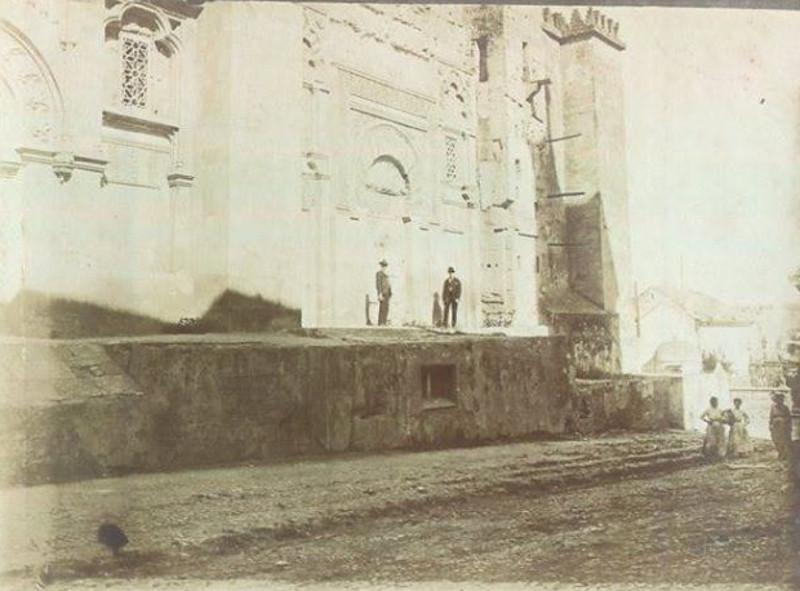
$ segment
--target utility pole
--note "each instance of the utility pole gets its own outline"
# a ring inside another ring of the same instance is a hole
[[[792,513],[791,515],[792,549],[796,557],[800,556],[800,335],[792,333],[786,347],[785,356],[780,356],[786,385],[790,388],[792,405],[791,414],[791,434],[789,462],[789,471]],[[790,278],[793,285],[800,291],[800,268]],[[800,587],[800,572],[794,571],[794,581],[795,587]]]

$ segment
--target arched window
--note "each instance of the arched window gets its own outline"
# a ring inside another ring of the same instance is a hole
[[[165,22],[162,16],[148,7],[132,4],[117,17],[108,22],[105,29],[107,98],[112,109],[119,109],[140,115],[152,115],[166,119],[175,113],[174,99],[177,88],[177,71],[176,56],[177,40],[171,32],[171,26]]]
[[[394,158],[387,155],[382,155],[375,159],[367,172],[365,180],[365,184],[367,188],[379,194],[395,196],[404,196],[409,194],[410,187],[408,176],[400,162]]]

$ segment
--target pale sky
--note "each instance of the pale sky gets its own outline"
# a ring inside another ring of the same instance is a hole
[[[629,192],[633,269],[640,288],[662,281],[680,285],[682,257],[684,286],[702,291],[733,303],[800,301],[800,296],[786,278],[800,263],[800,13],[789,11],[702,9],[604,8],[604,12],[620,22],[620,36],[628,46],[624,53]]]

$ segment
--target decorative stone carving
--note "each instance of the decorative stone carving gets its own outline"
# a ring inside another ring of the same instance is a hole
[[[329,162],[327,156],[323,154],[315,152],[306,152],[304,155],[304,164],[303,175],[318,180],[329,178]]]
[[[63,102],[59,90],[52,73],[44,60],[25,36],[8,22],[0,19],[0,82],[13,91],[7,99],[13,98],[14,105],[7,105],[20,114],[22,119],[11,122],[17,127],[14,134],[9,133],[8,124],[3,134],[21,144],[30,143],[42,146],[53,145],[57,138],[57,131],[61,128],[63,112]]]
[[[194,180],[194,175],[178,172],[174,172],[167,175],[168,186],[171,188],[181,188],[192,187]]]
[[[134,0],[106,0],[108,15],[105,22],[107,34],[110,30],[122,28],[129,12],[133,10],[148,15],[152,24],[148,26],[153,37],[154,41],[168,45],[174,49],[179,49],[181,41],[176,32],[185,19],[196,19],[202,11],[202,7],[190,2],[145,2]]]
[[[435,98],[409,91],[394,85],[390,82],[376,79],[358,72],[340,68],[342,83],[347,92],[351,97],[350,104],[354,104],[356,96],[382,108],[390,108],[408,115],[421,121],[429,117],[435,102]],[[397,121],[414,128],[417,124],[407,121]],[[422,121],[422,129],[426,128],[426,124]]]
[[[561,13],[553,13],[547,8],[543,8],[543,30],[550,36],[562,44],[588,39],[594,36],[621,50],[625,49],[625,45],[619,38],[619,24],[593,8],[588,8],[583,18],[577,9],[573,10],[569,22]]]
[[[52,166],[55,174],[61,183],[65,183],[71,179],[75,166],[74,156],[70,153],[61,152],[54,154]]]
[[[326,63],[324,52],[324,33],[327,23],[325,15],[311,8],[305,8],[303,12],[304,19],[303,38],[303,49],[304,79],[309,82],[317,81],[321,79]]]
[[[441,86],[441,105],[446,119],[461,121],[463,125],[472,118],[473,111],[472,104],[472,95],[473,89],[470,77],[453,68],[441,67],[439,71]]]
[[[69,181],[75,169],[103,174],[108,161],[92,157],[76,155],[69,152],[61,152],[32,148],[17,148],[21,162],[17,167],[29,162],[44,164],[52,166],[54,173],[62,183]],[[12,162],[2,164],[16,164]]]

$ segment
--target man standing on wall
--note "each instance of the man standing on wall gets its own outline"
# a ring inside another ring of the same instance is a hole
[[[460,281],[455,275],[455,271],[453,267],[448,267],[448,277],[445,279],[442,291],[442,300],[444,304],[444,326],[447,327],[450,320],[450,311],[452,308],[452,322],[448,325],[455,328],[457,320],[457,313],[458,305],[461,295],[462,286]]]
[[[386,325],[389,311],[389,303],[392,293],[390,284],[386,269],[388,262],[384,259],[379,262],[380,268],[376,274],[376,288],[378,296],[379,305],[378,324],[380,326]]]

